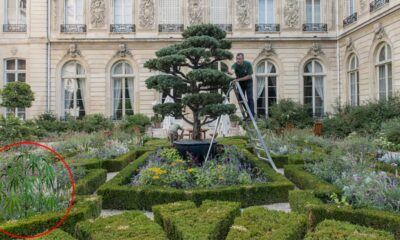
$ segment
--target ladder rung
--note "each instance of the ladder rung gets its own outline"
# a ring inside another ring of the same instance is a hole
[[[259,159],[264,160],[269,162],[269,159],[264,157],[259,157]]]
[[[256,146],[255,148],[258,150],[260,150],[265,151],[265,149],[261,147]]]

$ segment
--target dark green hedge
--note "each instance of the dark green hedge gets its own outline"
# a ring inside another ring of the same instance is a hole
[[[99,195],[103,196],[103,208],[108,209],[143,209],[150,210],[153,205],[155,205],[188,200],[193,201],[199,206],[203,200],[214,200],[240,202],[243,207],[288,201],[288,191],[294,189],[294,185],[283,176],[272,170],[267,163],[258,159],[246,150],[242,151],[252,166],[261,169],[267,176],[269,182],[263,184],[243,185],[217,188],[213,189],[202,189],[182,190],[166,187],[147,186],[139,187],[128,186],[133,174],[137,174],[141,166],[145,164],[150,153],[146,153],[125,168],[114,178],[100,187],[98,191]]]
[[[312,190],[319,194],[328,196],[332,193],[341,194],[341,190],[334,185],[324,181],[320,179],[316,176],[308,172],[304,169],[304,165],[286,165],[284,168],[285,176],[297,186],[301,189],[308,190]]]
[[[78,181],[75,186],[75,193],[78,195],[89,195],[94,193],[102,184],[106,182],[107,178],[107,170],[103,169],[93,169],[87,171],[86,176]]]
[[[400,214],[392,213],[392,212],[361,208],[355,209],[350,206],[340,206],[332,204],[325,204],[312,191],[291,191],[289,194],[289,199],[290,205],[293,211],[308,214],[309,225],[312,229],[319,223],[327,219],[332,219],[342,221],[346,221],[351,223],[382,230],[390,232],[395,234],[397,240],[400,240]]]
[[[336,221],[332,220],[325,220],[317,226],[314,232],[307,233],[305,240],[358,240],[394,240],[393,234],[383,231],[352,224],[345,222]]]
[[[103,240],[107,239],[114,240],[154,240],[167,240],[167,237],[160,226],[152,221],[139,211],[130,211],[122,214],[104,218],[99,218],[94,220],[84,221],[77,224],[75,229],[76,231],[76,237],[81,240]]]
[[[198,209],[193,202],[179,202],[163,205],[158,205],[153,207],[153,211],[155,216],[155,221],[163,227],[169,239],[183,239],[187,240],[204,239],[216,240],[225,239],[230,227],[233,223],[236,216],[240,215],[240,203],[230,202],[213,201],[205,200]]]
[[[65,214],[65,210],[64,212],[50,213],[41,215],[37,215],[29,218],[13,222],[7,222],[0,226],[0,228],[8,232],[15,234],[24,236],[33,235],[39,234],[46,231],[56,225],[62,218]],[[94,196],[89,197],[77,197],[73,207],[67,219],[60,228],[65,231],[72,234],[74,233],[74,228],[76,223],[80,221],[88,219],[97,217],[100,215],[102,202],[100,197]],[[0,233],[0,239],[14,239],[2,233]]]
[[[73,237],[69,234],[59,229],[57,229],[53,231],[48,235],[39,238],[37,239],[44,240],[75,240],[77,239]]]
[[[149,150],[147,149],[137,149],[139,150],[131,151],[114,159],[105,160],[97,159],[88,159],[80,160],[75,163],[72,163],[71,165],[84,167],[86,169],[105,169],[109,172],[116,172],[120,171],[125,167],[131,162],[142,155],[144,153]],[[74,160],[71,161],[74,162]]]
[[[307,230],[307,220],[306,215],[291,213],[287,213],[269,210],[262,207],[252,207],[243,211],[241,216],[236,219],[228,235],[227,240],[245,240],[249,239],[256,240],[273,240],[277,239],[282,240],[302,240]]]

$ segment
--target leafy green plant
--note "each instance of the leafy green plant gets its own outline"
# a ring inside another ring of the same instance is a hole
[[[18,108],[27,108],[31,107],[33,101],[35,100],[34,95],[29,84],[22,82],[16,81],[18,82],[12,82],[5,85],[4,89],[0,91],[0,94],[2,98],[2,101],[1,106],[13,109]]]
[[[383,123],[382,122],[382,126],[381,130],[382,134],[388,141],[393,143],[397,145],[400,144],[400,118],[395,118]]]
[[[270,112],[271,114],[271,118],[275,119],[279,123],[281,127],[286,127],[289,123],[293,123],[296,127],[300,128],[304,128],[310,126],[312,122],[312,118],[310,116],[308,112],[308,107],[299,103],[295,102],[290,99],[282,99],[277,103],[271,106]]]
[[[145,132],[145,128],[151,124],[149,117],[143,114],[137,114],[133,115],[125,116],[122,120],[120,124],[121,129],[128,131],[134,131],[133,127],[139,127],[142,134]]]
[[[2,213],[2,217],[6,220],[24,218],[40,213],[51,212],[65,208],[68,204],[70,198],[69,193],[70,184],[60,186],[57,181],[58,177],[53,166],[53,160],[26,152],[23,152],[16,155],[14,159],[9,162],[6,166],[1,169],[1,181],[2,183],[0,187],[2,194],[1,193],[0,209]]]
[[[341,196],[339,199],[339,197],[336,193],[332,193],[330,196],[330,200],[337,205],[342,206],[348,206],[349,204],[349,203],[346,196]]]
[[[33,140],[36,136],[40,135],[39,129],[30,121],[23,121],[15,117],[10,115],[6,117],[0,115],[0,141],[4,146],[4,144],[13,143],[17,141],[22,141]]]
[[[56,115],[52,112],[45,112],[37,117],[34,122],[40,129],[42,129],[47,132],[56,132],[58,133],[63,132],[67,130],[67,125],[63,122],[58,120]]]
[[[103,130],[110,130],[113,128],[113,124],[111,120],[112,119],[107,118],[101,114],[95,114],[91,115],[86,115],[82,120],[82,130],[89,133],[96,132]]]

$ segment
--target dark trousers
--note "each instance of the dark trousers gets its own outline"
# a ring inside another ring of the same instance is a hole
[[[248,104],[251,112],[254,118],[255,116],[254,108],[253,91],[253,82],[250,78],[250,80],[242,81],[239,82],[243,92],[247,97]],[[240,94],[239,96],[239,101],[242,101]],[[243,106],[245,109],[244,103]]]

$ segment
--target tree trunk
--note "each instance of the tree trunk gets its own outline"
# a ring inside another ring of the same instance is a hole
[[[193,137],[192,135],[193,140],[201,140],[201,123],[198,115],[196,114],[194,114],[193,129]]]

